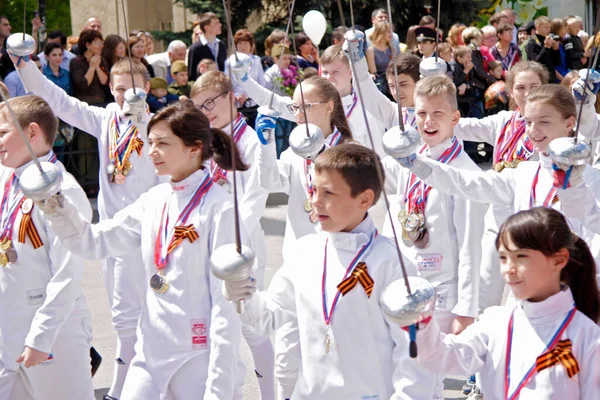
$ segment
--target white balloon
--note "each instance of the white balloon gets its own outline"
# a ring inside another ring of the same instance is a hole
[[[302,26],[304,31],[314,44],[317,46],[319,45],[326,31],[327,27],[327,23],[325,18],[323,14],[316,10],[311,10],[304,15],[302,22]]]

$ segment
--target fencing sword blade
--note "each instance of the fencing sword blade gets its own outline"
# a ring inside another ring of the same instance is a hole
[[[128,44],[127,53],[130,66],[130,72],[132,83],[133,94],[136,95],[136,87],[134,79],[133,65],[132,60],[132,53],[131,48]],[[125,7],[125,0],[121,0],[121,5],[122,9],[124,26],[126,34],[129,38],[129,34],[127,18]]]

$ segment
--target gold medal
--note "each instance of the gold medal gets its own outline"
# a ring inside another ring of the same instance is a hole
[[[499,173],[500,172],[504,169],[504,164],[503,162],[499,162],[495,164],[494,163],[493,170]]]
[[[227,180],[223,178],[219,178],[217,181],[217,184],[221,186],[225,185],[226,181]]]
[[[5,238],[0,244],[0,248],[5,252],[6,251],[12,247],[12,241],[9,239]]]
[[[106,168],[106,170],[109,175],[113,175],[115,171],[115,165],[113,163],[109,163]]]
[[[516,168],[518,165],[522,160],[518,159],[513,159],[509,164],[505,166],[508,168]]]
[[[5,267],[8,263],[8,259],[7,255],[3,252],[0,252],[0,266]]]
[[[313,210],[312,205],[311,199],[306,199],[304,202],[304,208],[305,212],[309,213]]]
[[[121,170],[114,175],[114,180],[116,183],[121,185],[125,183],[126,179],[125,175],[124,175]]]

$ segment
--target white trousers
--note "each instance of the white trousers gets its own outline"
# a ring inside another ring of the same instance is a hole
[[[166,394],[161,394],[154,384],[153,378],[146,368],[145,363],[141,361],[136,361],[130,366],[120,400],[194,400],[203,398],[206,387],[206,382],[208,374],[209,353],[204,353],[193,358],[184,364],[172,377]]]
[[[0,359],[0,400],[48,400],[67,399],[94,400],[94,392],[91,374],[90,346],[92,337],[91,320],[87,307],[80,307],[76,305],[75,310],[62,327],[52,348],[53,359],[34,367],[27,368],[21,367],[17,370],[9,370],[4,367],[4,363]],[[85,301],[81,299],[77,301]]]
[[[147,288],[147,284],[146,273],[141,258],[141,253],[135,250],[133,253],[124,257],[108,258],[102,261],[102,266],[105,279],[105,283],[112,315],[112,324],[119,337],[128,337],[135,336],[138,322],[143,304],[145,292]]]

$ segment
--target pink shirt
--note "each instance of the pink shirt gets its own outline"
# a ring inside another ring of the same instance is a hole
[[[480,46],[480,48],[479,49],[483,57],[484,69],[487,73],[489,70],[488,64],[490,61],[494,61],[495,59],[492,55],[489,50],[490,49],[485,46]]]

